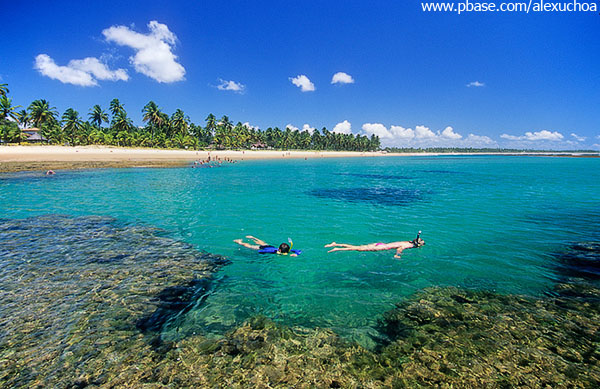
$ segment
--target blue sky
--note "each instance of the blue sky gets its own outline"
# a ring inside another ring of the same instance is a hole
[[[95,103],[107,110],[110,100],[118,97],[135,123],[141,125],[142,107],[152,99],[169,115],[179,107],[196,123],[203,124],[209,112],[265,129],[270,126],[327,129],[335,131],[381,135],[383,145],[408,146],[466,146],[569,149],[600,149],[600,14],[596,13],[423,13],[420,1],[232,1],[149,1],[139,2],[7,2],[2,7],[3,32],[0,36],[0,82],[8,84],[13,103],[27,107],[34,99],[45,98],[61,112],[72,106],[84,117]]]

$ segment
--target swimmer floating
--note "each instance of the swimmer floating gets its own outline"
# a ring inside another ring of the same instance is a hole
[[[402,251],[406,249],[417,248],[425,245],[424,240],[420,238],[421,231],[419,231],[415,239],[411,241],[402,241],[387,243],[374,243],[363,245],[354,245],[332,242],[324,247],[334,247],[327,252],[341,251],[382,251],[395,249],[397,251],[393,258],[401,258]]]
[[[247,235],[246,238],[252,240],[255,244],[245,242],[241,239],[234,240],[234,242],[244,247],[256,250],[261,254],[274,254],[296,256],[303,252],[300,250],[292,249],[293,245],[293,241],[289,237],[288,240],[289,244],[287,243],[281,243],[278,248],[267,243],[260,239],[250,235]]]

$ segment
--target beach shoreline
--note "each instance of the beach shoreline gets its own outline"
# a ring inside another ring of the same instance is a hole
[[[177,150],[142,148],[134,148],[103,146],[30,146],[17,145],[13,146],[0,146],[0,172],[13,172],[51,169],[55,170],[60,169],[114,168],[129,167],[169,167],[184,166],[197,160],[217,159],[242,160],[297,159],[367,157],[402,156],[474,155],[519,155],[542,156],[594,156],[562,152],[551,153],[546,152],[500,153],[434,153],[430,152],[416,153],[389,153],[382,151],[370,152],[336,151],[272,150]]]

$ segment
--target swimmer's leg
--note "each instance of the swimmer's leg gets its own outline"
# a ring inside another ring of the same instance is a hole
[[[336,247],[328,251],[328,253],[338,251],[350,251],[355,250],[354,248],[346,247]]]
[[[245,237],[252,240],[258,245],[264,246],[269,245],[269,244],[260,239],[250,235],[248,235]]]
[[[234,240],[234,242],[242,246],[250,249],[259,250],[260,248],[261,247],[257,245],[253,245],[242,241],[242,239],[238,239]]]
[[[331,243],[324,246],[325,247],[358,247],[353,245],[340,243],[333,242]]]

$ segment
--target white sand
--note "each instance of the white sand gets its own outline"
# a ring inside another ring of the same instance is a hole
[[[207,159],[210,154],[212,160],[216,157],[238,160],[263,159],[310,158],[355,157],[368,157],[390,155],[382,152],[347,152],[325,151],[287,151],[259,150],[231,151],[227,150],[219,151],[209,151],[166,150],[156,149],[111,147],[103,146],[79,146],[75,147],[59,146],[0,146],[0,162],[20,162],[79,161],[190,161]]]

